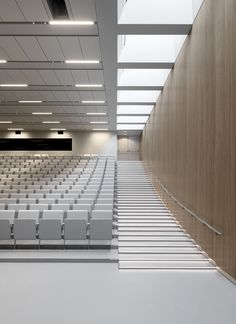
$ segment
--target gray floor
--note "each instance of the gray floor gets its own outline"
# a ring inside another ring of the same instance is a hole
[[[7,324],[72,324],[76,323],[87,324],[150,324],[158,323],[163,324],[223,324],[236,324],[236,287],[215,271],[189,271],[117,270],[117,264],[56,263],[0,263],[0,323]]]

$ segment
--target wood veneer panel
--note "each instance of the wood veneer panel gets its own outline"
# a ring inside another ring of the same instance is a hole
[[[151,115],[142,135],[141,153],[154,183],[157,176],[162,183],[179,201],[212,226],[223,231],[223,235],[219,236],[184,212],[173,206],[179,220],[193,237],[219,265],[228,273],[236,278],[236,63],[236,40],[235,36],[236,24],[236,0],[205,0],[193,26],[191,33],[186,40],[182,50],[158,100],[155,108]]]

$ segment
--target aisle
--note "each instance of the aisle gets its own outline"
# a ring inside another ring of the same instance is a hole
[[[178,223],[157,193],[145,173],[143,165],[141,161],[119,161],[117,169],[118,225],[119,253],[119,269],[153,269],[212,270],[216,269],[215,265],[191,238]]]

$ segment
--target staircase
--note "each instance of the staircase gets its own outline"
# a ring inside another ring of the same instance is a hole
[[[118,161],[117,170],[118,233],[119,265],[119,269],[146,269],[169,270],[216,270],[216,265],[207,256],[178,223],[155,190],[145,172],[142,161]]]

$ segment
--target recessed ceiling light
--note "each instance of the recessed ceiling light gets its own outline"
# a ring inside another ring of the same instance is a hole
[[[1,87],[26,87],[29,85],[25,84],[0,84]]]
[[[52,115],[52,112],[32,112],[33,115]]]
[[[23,128],[8,128],[9,131],[22,131],[25,129]]]
[[[11,121],[0,121],[0,124],[11,124],[13,122]]]
[[[17,102],[21,103],[42,103],[42,101],[40,100],[21,100]]]
[[[53,25],[61,25],[65,26],[82,25],[93,25],[96,23],[93,21],[79,21],[63,20],[53,20],[48,22],[50,23],[48,24]]]
[[[107,124],[107,122],[105,121],[91,121],[90,124]]]
[[[102,100],[101,101],[95,100],[84,100],[82,101],[81,102],[81,103],[86,104],[103,104],[106,102]]]
[[[109,129],[107,128],[93,128],[94,131],[107,131]]]
[[[70,64],[98,64],[101,62],[98,60],[65,60],[65,63]]]
[[[51,131],[64,131],[67,129],[65,128],[50,128]]]
[[[0,64],[2,64],[7,63],[7,60],[0,60]]]
[[[87,87],[92,87],[90,88],[94,87],[99,88],[103,87],[103,84],[76,84],[75,87],[82,87],[86,88]]]
[[[100,112],[93,112],[95,113],[91,112],[93,113],[86,113],[86,115],[96,116],[101,115],[108,115],[106,113]]]
[[[61,122],[59,121],[44,121],[41,123],[46,124],[58,124]]]

